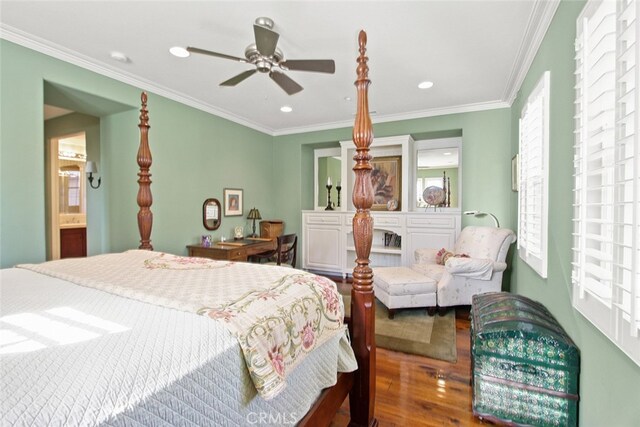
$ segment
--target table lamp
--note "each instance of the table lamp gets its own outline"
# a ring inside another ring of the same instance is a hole
[[[257,237],[256,230],[256,220],[262,219],[259,210],[254,207],[249,212],[247,219],[253,220],[253,232],[251,236],[249,237]]]

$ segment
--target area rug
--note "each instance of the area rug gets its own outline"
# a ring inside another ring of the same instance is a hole
[[[388,319],[388,309],[376,299],[376,343],[377,347],[453,362],[457,362],[455,319],[455,310],[449,310],[445,316],[428,316],[425,309],[400,309],[396,310],[394,319]],[[350,305],[350,296],[343,295],[346,312],[349,313]]]

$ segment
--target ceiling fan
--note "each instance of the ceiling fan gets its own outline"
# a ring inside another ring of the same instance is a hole
[[[283,53],[276,47],[280,35],[273,30],[274,22],[270,18],[260,17],[255,20],[254,27],[255,43],[249,45],[245,50],[245,58],[237,57],[194,47],[186,47],[188,52],[212,56],[255,65],[255,69],[245,71],[221,83],[220,86],[235,86],[257,72],[268,73],[270,78],[288,94],[292,95],[304,89],[282,71],[307,71],[333,74],[335,70],[335,62],[331,60],[285,60]]]

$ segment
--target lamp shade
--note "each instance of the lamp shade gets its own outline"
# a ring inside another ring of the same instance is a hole
[[[259,210],[254,207],[250,210],[247,218],[250,219],[256,220],[257,219],[261,219],[261,216]]]
[[[85,170],[86,173],[98,173],[96,163],[93,161],[86,161]]]

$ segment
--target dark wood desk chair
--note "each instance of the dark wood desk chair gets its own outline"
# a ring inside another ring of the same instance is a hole
[[[295,268],[297,251],[297,235],[295,234],[282,235],[277,237],[277,246],[275,250],[269,251],[254,255],[251,257],[251,261],[259,263],[266,259],[270,265],[271,264],[289,266]]]

